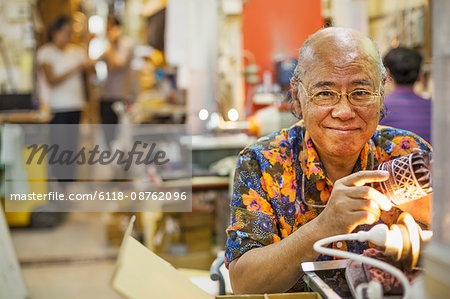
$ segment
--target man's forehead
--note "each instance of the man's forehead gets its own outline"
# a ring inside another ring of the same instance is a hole
[[[303,64],[303,68],[306,73],[316,70],[320,68],[331,70],[340,70],[357,71],[361,70],[378,72],[379,65],[376,52],[375,53],[366,48],[362,43],[357,45],[348,43],[347,45],[329,44],[324,45],[321,47],[312,48],[307,57],[304,57]]]
[[[325,82],[331,82],[331,84],[325,84],[328,85],[338,85],[342,84],[359,85],[367,85],[374,86],[379,79],[379,67],[377,61],[368,55],[358,52],[349,51],[329,55],[325,53],[321,55],[314,55],[313,59],[304,64],[304,82],[312,83]]]
[[[356,30],[349,28],[331,27],[320,30],[314,34],[310,37],[308,42],[310,45],[327,43],[328,44],[334,44],[342,46],[343,48],[354,47],[363,44],[373,47],[373,44],[369,38],[360,32]]]
[[[379,73],[378,68],[366,60],[366,63],[354,63],[342,66],[341,65],[331,64],[320,62],[310,64],[306,67],[302,81],[311,88],[318,88],[328,86],[328,87],[335,86],[337,87],[342,86],[359,86],[376,87],[379,83]]]
[[[330,28],[322,29],[310,37],[305,44],[301,58],[304,62],[308,62],[309,60],[322,59],[339,56],[349,59],[350,61],[357,57],[377,60],[378,54],[374,44],[369,38],[358,31],[353,29],[345,28],[332,27]]]
[[[308,55],[304,58],[308,63],[308,60],[314,61],[321,60],[337,60],[334,58],[341,58],[342,62],[346,61],[352,61],[356,59],[364,59],[373,60],[377,58],[377,53],[373,46],[369,44],[364,40],[358,41],[357,40],[351,41],[347,39],[343,41],[329,38],[331,39],[316,40],[318,41],[310,45],[307,53]]]

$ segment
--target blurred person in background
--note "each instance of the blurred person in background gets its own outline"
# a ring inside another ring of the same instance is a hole
[[[123,31],[121,21],[115,16],[109,16],[107,23],[107,35],[109,43],[105,52],[101,58],[107,63],[108,76],[102,87],[100,98],[100,113],[102,124],[118,124],[118,117],[113,108],[114,102],[126,102],[131,100],[131,63],[134,51],[134,43],[131,38],[122,35]],[[110,142],[115,138],[115,126],[106,126],[104,130],[107,146],[110,146]]]
[[[393,79],[395,87],[392,93],[388,94],[385,98],[385,105],[387,109],[386,117],[379,124],[399,128],[413,132],[424,138],[427,142],[431,142],[431,100],[425,99],[418,95],[413,90],[413,86],[419,77],[422,60],[422,56],[415,50],[403,47],[399,47],[389,51],[384,58],[383,62],[387,69]]]
[[[66,16],[59,16],[51,25],[49,29],[48,36],[49,41],[40,48],[37,53],[37,61],[40,72],[45,79],[47,94],[45,100],[50,109],[51,113],[54,115],[50,123],[50,138],[51,144],[56,144],[62,147],[73,150],[78,146],[78,126],[68,126],[64,129],[59,126],[51,126],[55,124],[67,124],[76,125],[80,123],[81,113],[86,100],[84,72],[92,68],[93,62],[89,60],[85,49],[80,46],[71,43],[72,39],[72,20]],[[59,180],[68,178],[75,179],[76,165],[59,166],[53,165],[50,173]]]
[[[70,18],[66,16],[61,16],[54,21],[50,27],[48,36],[49,42],[45,44],[38,50],[37,57],[38,64],[48,86],[48,92],[47,101],[51,111],[54,115],[51,124],[78,124],[80,120],[81,111],[84,105],[85,99],[85,89],[83,78],[83,72],[92,67],[93,63],[89,59],[85,50],[81,47],[71,43],[72,35],[72,22]]]

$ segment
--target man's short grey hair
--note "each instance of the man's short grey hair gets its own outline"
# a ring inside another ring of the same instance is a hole
[[[304,66],[304,62],[306,57],[311,50],[311,41],[320,33],[328,28],[324,28],[319,30],[315,33],[308,37],[301,47],[299,51],[298,63],[295,69],[291,82],[291,86],[294,87],[293,85],[297,86],[301,80],[303,76],[305,71]],[[369,38],[376,52],[377,57],[376,58],[380,73],[380,79],[382,83],[387,76],[386,68],[383,63],[378,47],[374,41],[370,38]],[[380,84],[382,92],[383,90],[383,84]]]

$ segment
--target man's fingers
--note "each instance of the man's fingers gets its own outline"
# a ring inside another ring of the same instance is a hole
[[[392,204],[390,200],[382,193],[377,190],[367,186],[361,186],[363,187],[354,188],[354,189],[350,191],[349,196],[352,198],[357,199],[368,200],[377,204],[379,208],[383,210],[388,211],[392,208]]]
[[[382,193],[372,188],[370,188],[370,198],[377,203],[380,209],[387,211],[391,210],[392,206],[392,203],[390,199]]]
[[[384,181],[388,179],[390,174],[386,171],[380,170],[372,170],[370,171],[360,171],[343,178],[340,180],[344,185],[349,186],[362,186],[366,184],[367,183]]]
[[[374,171],[369,171],[359,172],[361,176],[356,179],[353,183],[354,186],[363,186],[368,183],[375,182],[379,182],[387,180],[389,177],[389,172],[382,170],[376,170]]]
[[[353,213],[354,217],[358,220],[355,220],[360,224],[372,224],[376,222],[379,218],[380,217],[380,213],[379,209],[375,209],[371,208],[371,209],[363,211],[356,211]]]
[[[392,203],[390,199],[380,192],[372,188],[370,188],[370,195],[371,199],[377,203],[380,209],[387,211],[391,210],[392,206]]]

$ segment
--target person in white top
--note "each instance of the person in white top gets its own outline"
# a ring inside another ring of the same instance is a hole
[[[89,60],[85,51],[82,47],[71,44],[72,32],[72,23],[70,18],[63,16],[56,19],[49,28],[49,42],[44,45],[38,50],[37,57],[38,64],[44,76],[46,82],[49,88],[47,101],[51,110],[54,114],[69,112],[80,112],[83,107],[85,99],[83,76],[83,72],[92,67],[92,62]],[[54,118],[59,118],[56,114]]]
[[[80,121],[81,111],[84,105],[85,99],[85,89],[83,76],[83,72],[91,68],[94,62],[89,60],[88,56],[82,47],[75,45],[71,43],[72,33],[72,22],[70,18],[65,16],[61,16],[54,21],[49,29],[49,42],[45,44],[38,50],[37,59],[39,69],[45,80],[47,87],[47,95],[46,100],[54,116],[51,121],[50,132],[51,143],[73,150],[78,146],[78,125]],[[58,170],[52,169],[51,174],[59,180],[64,179],[75,179],[75,166],[68,165]],[[73,126],[54,126],[57,124],[70,124]]]

